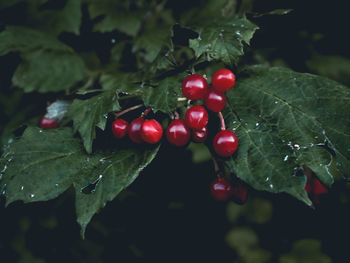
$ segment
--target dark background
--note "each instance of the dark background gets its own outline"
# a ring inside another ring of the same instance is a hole
[[[29,204],[15,203],[5,209],[3,196],[0,200],[0,262],[153,262],[246,262],[237,260],[237,253],[225,241],[225,235],[232,228],[238,226],[247,226],[258,233],[261,248],[272,252],[271,262],[277,262],[280,255],[289,252],[293,243],[297,240],[308,238],[320,239],[322,245],[322,251],[332,258],[333,262],[347,262],[350,239],[349,191],[345,182],[338,182],[329,193],[321,198],[321,203],[316,209],[312,209],[286,195],[274,195],[250,190],[248,202],[257,197],[265,199],[272,203],[273,213],[271,220],[264,224],[251,223],[243,218],[235,226],[227,220],[226,204],[212,200],[208,190],[209,183],[214,179],[212,163],[208,162],[197,164],[192,163],[190,150],[162,147],[159,155],[140,175],[133,185],[94,217],[87,229],[85,241],[80,238],[79,227],[75,220],[73,191],[69,191],[57,199],[47,202]],[[291,8],[295,10],[284,16],[269,16],[258,18],[250,17],[261,29],[256,34],[243,62],[254,63],[261,62],[290,67],[296,71],[318,73],[318,71],[309,67],[307,62],[316,55],[339,56],[350,59],[348,31],[349,17],[346,1],[339,0],[327,1],[266,1],[254,2],[254,11],[259,12],[269,11],[278,8]],[[7,112],[25,110],[30,118],[42,114],[36,109],[31,109],[28,105],[34,102],[42,106],[44,112],[46,103],[53,95],[30,94],[23,96],[15,105],[0,103],[0,128],[12,118]],[[77,39],[68,34],[61,36],[62,41],[88,49],[94,46],[102,58],[107,59],[108,54],[104,54],[103,49],[108,45],[113,34],[107,36],[95,33],[88,33],[90,25],[86,25],[85,32]],[[19,62],[18,56],[11,54],[0,58],[0,90],[2,97],[13,96],[13,90],[10,86],[11,75]],[[187,8],[199,5],[204,1],[169,1],[168,6],[174,10],[175,16]],[[21,18],[7,17],[5,12],[0,13],[0,25],[10,19],[14,21]],[[335,75],[335,79],[345,84],[349,83],[346,77]],[[320,63],[319,67],[328,66]]]

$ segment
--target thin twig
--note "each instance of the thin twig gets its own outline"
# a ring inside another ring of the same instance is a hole
[[[115,117],[117,118],[131,111],[135,110],[144,106],[143,104],[139,104],[134,106],[133,106],[122,111],[117,113],[115,113]]]

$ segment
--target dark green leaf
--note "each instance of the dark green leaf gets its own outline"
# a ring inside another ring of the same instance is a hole
[[[243,44],[249,44],[250,40],[253,36],[258,27],[245,18],[234,17],[234,18],[218,20],[218,22],[213,22],[209,24],[204,24],[203,26],[199,26],[192,28],[199,34],[198,38],[189,40],[189,45],[195,52],[196,57],[198,58],[203,55],[207,61],[217,60],[229,65],[237,64],[239,57],[243,55]]]
[[[225,162],[227,166],[240,178],[257,189],[273,192],[286,192],[307,203],[311,203],[304,190],[306,179],[304,175],[296,176],[296,169],[306,165],[316,173],[322,182],[329,186],[333,183],[333,177],[339,174],[343,176],[349,176],[350,170],[350,131],[350,90],[334,81],[308,74],[300,74],[284,68],[270,68],[262,66],[256,66],[247,69],[244,73],[244,77],[238,79],[236,87],[227,93],[227,104],[224,114],[228,128],[235,129],[240,142],[237,157]],[[326,149],[326,144],[335,152],[333,157]]]
[[[10,52],[17,52],[24,53],[33,52],[42,49],[56,51],[73,52],[73,50],[68,46],[59,41],[55,38],[39,31],[27,28],[16,26],[7,26],[5,30],[0,33],[0,56],[4,55]]]
[[[52,92],[64,90],[70,88],[83,79],[84,64],[81,58],[75,54],[71,48],[49,35],[36,30],[14,26],[8,26],[4,31],[0,33],[0,56],[10,52],[19,52],[23,60],[17,69],[12,80],[14,85],[21,87],[26,92],[36,91],[43,92]]]
[[[187,75],[183,73],[179,73],[181,74],[174,75],[166,78],[162,80],[154,87],[149,86],[145,86],[143,90],[143,94],[142,98],[146,107],[151,107],[155,111],[160,111],[171,114],[174,112],[177,107],[177,98],[182,96],[181,89],[181,84],[183,80]]]
[[[104,0],[96,1],[90,0],[88,8],[91,18],[96,18],[102,16],[102,20],[101,20],[95,24],[94,29],[95,31],[99,31],[103,33],[112,31],[116,29],[126,34],[131,36],[135,36],[139,30],[141,26],[141,21],[143,17],[144,13],[138,10],[137,11],[129,12],[129,8],[127,3],[123,3],[119,1]]]
[[[135,52],[144,51],[144,58],[147,62],[152,63],[157,57],[160,53],[163,47],[167,46],[169,50],[172,50],[171,39],[173,34],[170,26],[159,27],[152,27],[145,31],[140,37],[136,38],[132,51]]]
[[[84,100],[76,99],[73,102],[67,114],[68,118],[73,120],[74,130],[79,132],[84,143],[85,148],[88,153],[92,153],[92,143],[96,136],[96,132],[95,130],[96,126],[102,130],[104,130],[106,125],[107,119],[107,113],[121,109],[118,102],[118,97],[115,90],[109,90],[104,92],[89,99]]]
[[[136,73],[126,73],[116,72],[114,73],[106,73],[101,76],[100,81],[101,85],[104,90],[116,90],[117,92],[129,95],[138,95],[142,94],[141,81],[142,78]]]
[[[83,233],[92,216],[105,206],[106,202],[113,200],[118,194],[135,180],[137,176],[153,159],[158,151],[158,147],[144,149],[140,148],[124,150],[108,153],[98,153],[90,156],[86,154],[79,140],[73,137],[73,131],[69,128],[46,130],[31,127],[26,129],[21,139],[17,140],[5,148],[5,152],[0,159],[2,170],[0,182],[0,188],[5,195],[7,204],[19,200],[26,202],[45,201],[56,197],[73,185],[76,191],[76,208],[78,220],[82,228]],[[94,184],[94,188],[89,192],[84,191],[89,184]]]
[[[37,91],[42,93],[49,92],[55,92],[68,89],[74,86],[75,84],[83,79],[84,68],[84,64],[80,57],[70,52],[53,52],[42,50],[22,55],[23,61],[18,67],[12,79],[14,85],[22,88],[26,92]]]
[[[70,32],[78,35],[79,34],[82,16],[81,4],[81,0],[68,0],[66,4],[63,9],[59,10],[47,10],[39,11],[39,6],[33,6],[30,12],[33,26],[39,29],[47,32],[51,34],[58,35],[63,32]]]

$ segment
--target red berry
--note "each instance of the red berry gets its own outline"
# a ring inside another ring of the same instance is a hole
[[[47,118],[44,116],[40,119],[40,127],[42,128],[49,129],[58,127],[58,124],[56,120],[55,119],[51,119]]]
[[[206,109],[202,106],[193,106],[187,110],[185,118],[186,122],[186,123],[190,128],[200,130],[207,125],[208,121],[208,113]]]
[[[207,137],[208,131],[207,132],[207,127],[204,127],[200,130],[193,130],[192,133],[192,137],[195,142],[197,142],[201,143],[205,141]]]
[[[207,94],[205,97],[204,102],[205,106],[210,110],[214,112],[219,112],[223,110],[226,104],[226,98],[224,94],[213,89],[211,89]]]
[[[112,131],[115,137],[118,138],[122,138],[126,135],[128,127],[128,122],[123,119],[116,119],[112,124]]]
[[[232,194],[234,198],[234,202],[235,201],[240,204],[244,204],[246,202],[247,198],[247,194],[248,190],[247,189],[241,182],[237,182],[233,187],[232,185]]]
[[[182,84],[182,92],[185,97],[191,100],[198,100],[203,98],[207,92],[208,90],[208,84],[206,79],[202,76],[198,74],[193,74],[187,77],[186,77]]]
[[[142,143],[141,130],[142,125],[144,121],[144,119],[140,117],[135,119],[129,124],[128,131],[129,137],[131,140],[132,141],[136,143]]]
[[[230,70],[226,69],[221,69],[214,73],[214,74],[212,78],[212,84],[214,89],[220,92],[225,92],[232,88],[235,84],[235,76]]]
[[[227,179],[223,178],[217,178],[211,185],[211,193],[214,199],[221,201],[224,201],[229,199],[232,195],[232,188],[230,183]]]
[[[143,122],[141,130],[141,138],[146,142],[152,144],[159,142],[162,137],[163,133],[163,129],[159,122],[157,120],[153,119],[149,120],[147,120]]]
[[[213,144],[215,152],[220,156],[225,157],[231,156],[237,149],[238,147],[238,140],[234,132],[230,130],[222,130],[214,137]]]
[[[188,143],[188,142],[190,138],[190,131],[186,124],[184,120],[180,119],[176,119],[171,122],[168,127],[166,131],[166,136],[168,141],[172,144],[178,146],[182,146]]]

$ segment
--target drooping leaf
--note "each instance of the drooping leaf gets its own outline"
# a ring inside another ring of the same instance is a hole
[[[250,40],[253,36],[258,27],[245,18],[233,17],[235,18],[224,19],[201,26],[195,26],[193,29],[200,35],[195,39],[189,39],[189,45],[194,51],[197,58],[203,55],[207,61],[217,60],[229,65],[237,64],[239,57],[244,54],[243,50],[244,44],[249,44]]]
[[[67,114],[68,118],[73,120],[74,130],[75,132],[79,132],[84,143],[85,148],[88,153],[92,153],[92,143],[96,136],[96,127],[101,128],[99,129],[104,130],[106,125],[107,119],[107,113],[114,111],[119,110],[120,107],[118,101],[118,97],[115,90],[110,90],[102,93],[91,98],[85,100],[75,99],[72,104]]]
[[[28,127],[21,138],[5,148],[5,152],[0,159],[1,168],[0,185],[1,192],[5,195],[7,205],[17,200],[21,200],[25,202],[46,201],[56,197],[73,185],[76,191],[76,208],[78,220],[82,228],[83,233],[92,216],[105,206],[106,202],[113,200],[118,194],[135,180],[138,175],[153,159],[158,151],[158,147],[144,148],[132,148],[104,153],[100,152],[93,155],[87,155],[79,139],[73,137],[73,132],[71,128],[63,128],[48,130],[43,130],[38,128]],[[95,182],[94,188],[89,192],[83,191],[86,187]]]
[[[18,67],[12,79],[14,85],[22,88],[26,92],[38,91],[42,93],[49,92],[55,92],[68,89],[72,87],[77,83],[83,79],[84,68],[84,64],[80,57],[71,52],[53,52],[42,50],[22,55],[23,61]]]
[[[227,93],[227,105],[224,111],[224,115],[229,129],[234,129],[239,139],[240,144],[236,158],[231,159],[225,162],[232,172],[258,190],[264,190],[272,192],[286,192],[307,203],[311,203],[304,190],[306,179],[303,174],[298,175],[297,170],[305,165],[312,169],[324,184],[330,186],[337,175],[350,176],[350,89],[328,79],[308,74],[297,73],[285,68],[270,68],[262,66],[255,66],[247,69],[238,80],[236,86]],[[328,146],[333,150],[327,150]]]
[[[177,99],[182,96],[181,89],[181,84],[186,75],[185,73],[179,73],[179,74],[167,77],[157,83],[156,86],[145,86],[143,89],[143,94],[142,98],[146,107],[150,107],[155,111],[163,111],[161,112],[172,114],[177,107]]]
[[[119,30],[119,31],[131,36],[135,36],[139,30],[141,26],[141,22],[144,14],[144,12],[139,10],[131,12],[129,12],[129,7],[127,2],[104,0],[97,1],[89,0],[88,3],[88,7],[91,18],[96,18],[101,17],[101,20],[95,24],[94,29],[95,31],[106,32],[110,32],[114,30]]]

